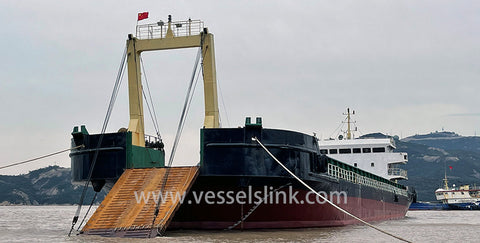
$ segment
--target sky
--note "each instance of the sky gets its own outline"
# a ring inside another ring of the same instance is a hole
[[[480,135],[480,112],[478,95],[480,90],[480,1],[409,0],[387,1],[178,1],[32,1],[0,1],[0,21],[2,25],[0,79],[0,167],[69,148],[73,126],[85,124],[91,134],[100,132],[128,34],[135,32],[137,13],[149,11],[149,18],[139,23],[143,24],[166,20],[170,13],[175,21],[201,19],[215,37],[215,52],[222,127],[243,127],[246,116],[263,117],[263,127],[293,130],[326,138],[337,136],[336,130],[344,119],[343,114],[348,107],[356,112],[357,135],[379,132],[402,137],[445,130],[468,136]],[[169,155],[180,116],[197,49],[190,49],[142,53],[148,83],[152,94],[162,137]],[[199,156],[199,130],[203,124],[203,84],[199,81],[174,164],[197,164]],[[119,128],[128,126],[128,97],[125,77],[106,132],[116,132]],[[68,152],[20,166],[1,170],[0,174],[19,174],[50,165],[70,167]],[[146,134],[154,134],[151,118],[145,115]]]

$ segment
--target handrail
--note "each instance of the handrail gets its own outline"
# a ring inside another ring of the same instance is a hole
[[[338,166],[328,162],[328,167],[327,174],[335,178],[346,180],[358,184],[360,184],[379,189],[396,193],[404,196],[408,196],[406,188],[402,188],[398,186],[399,184],[394,185],[383,182],[361,175],[358,173],[344,169]]]
[[[403,169],[399,168],[389,168],[388,171],[388,175],[395,176],[401,176],[406,178],[407,176],[407,171]]]
[[[161,39],[166,37],[168,26],[169,23],[175,37],[182,36],[188,36],[197,35],[204,30],[204,25],[203,21],[199,20],[192,20],[190,19],[186,21],[179,21],[168,23],[161,21],[151,24],[138,25],[136,28],[136,37],[139,39],[154,39],[159,38]]]

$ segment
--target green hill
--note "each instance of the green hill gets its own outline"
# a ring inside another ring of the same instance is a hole
[[[418,200],[431,201],[435,201],[434,191],[443,185],[442,179],[444,178],[446,169],[449,184],[463,185],[464,184],[480,184],[480,137],[464,137],[454,133],[448,132],[437,132],[424,135],[417,135],[396,141],[397,151],[407,152],[409,156],[409,162],[405,167],[408,171],[408,180],[404,184],[415,187],[418,194]],[[450,165],[453,169],[448,169]]]
[[[77,204],[82,192],[83,186],[75,185],[71,184],[71,172],[70,168],[64,168],[57,166],[50,166],[48,167],[32,171],[27,174],[14,176],[0,175],[0,205],[8,205],[12,204],[19,205],[34,205],[57,204]],[[93,191],[90,187],[87,193],[85,203],[88,204],[93,196]],[[95,201],[101,202],[106,194],[102,191]]]

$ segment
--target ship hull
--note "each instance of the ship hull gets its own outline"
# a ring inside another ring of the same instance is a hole
[[[408,191],[406,187],[344,163],[327,157],[320,153],[316,137],[293,131],[263,128],[260,124],[247,124],[242,128],[229,128],[201,129],[201,150],[199,175],[186,196],[179,195],[183,201],[167,229],[227,229],[290,228],[336,226],[359,223],[351,217],[320,199],[294,178],[255,142],[251,138],[257,137],[279,161],[299,178],[315,190],[346,211],[366,221],[373,221],[395,219],[404,217],[413,198],[413,192]],[[139,158],[133,156],[125,156],[132,159],[128,164],[128,159],[119,160],[103,154],[118,148],[100,148],[99,158],[106,156],[107,160],[99,160],[99,164],[108,167],[94,167],[92,181],[103,181],[108,188],[116,180],[115,173],[120,172],[122,168],[132,168]],[[78,174],[78,181],[85,181],[85,171],[90,171],[92,152],[88,151],[71,152],[73,176]],[[124,156],[125,148],[114,153]],[[112,134],[115,139],[123,134]],[[76,146],[75,137],[72,144]]]
[[[448,204],[444,204],[444,209],[447,210],[480,210],[480,205],[478,204],[479,202],[475,203],[464,203]]]
[[[201,129],[202,144],[200,174],[172,221],[168,229],[220,229],[291,228],[337,226],[359,223],[355,219],[322,200],[317,201],[316,196],[289,174],[251,138],[256,136],[282,164],[315,190],[343,209],[366,221],[374,221],[404,218],[413,197],[405,187],[384,180],[382,186],[367,185],[366,180],[373,181],[374,176],[342,163],[333,161],[319,153],[317,139],[312,136],[292,131],[273,129],[266,129],[258,125],[231,129]],[[201,193],[205,196],[208,191],[212,197],[210,201],[196,200]],[[225,197],[228,193],[232,196],[231,200],[219,200],[218,195]],[[343,178],[339,170],[353,176]],[[335,173],[333,164],[337,164]],[[237,200],[240,193],[242,200]]]
[[[248,229],[271,228],[293,228],[339,226],[360,223],[355,219],[322,200],[318,199],[303,186],[290,178],[260,177],[242,177],[200,176],[197,180],[170,224],[169,229]],[[320,178],[314,181],[305,181],[312,187],[340,207],[366,221],[377,221],[404,218],[411,201],[408,197],[382,192],[376,189],[358,185],[352,183]],[[219,203],[219,197],[212,197],[210,201],[198,200],[201,194],[205,195],[210,190],[211,195],[226,195],[230,191],[233,199],[238,194],[246,195],[242,201],[230,200],[230,204],[225,196],[223,203]],[[257,201],[256,195],[263,198]]]

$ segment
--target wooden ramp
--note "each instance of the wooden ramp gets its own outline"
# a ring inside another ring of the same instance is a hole
[[[127,169],[118,180],[101,204],[83,228],[81,233],[94,235],[122,237],[151,238],[163,233],[167,227],[175,212],[181,204],[180,197],[185,196],[198,174],[198,167],[172,167],[168,168],[159,168]],[[153,223],[156,205],[155,197],[160,200],[159,214]],[[165,184],[164,179],[168,170],[168,176]]]

